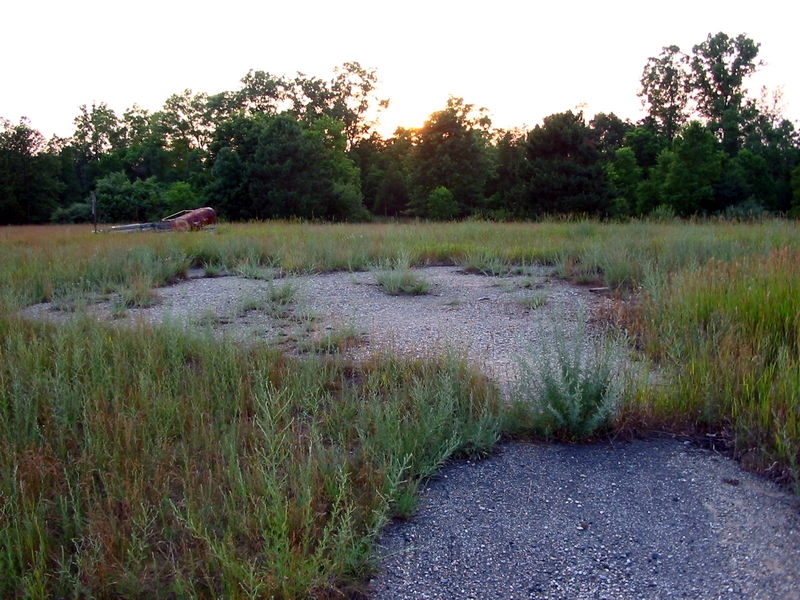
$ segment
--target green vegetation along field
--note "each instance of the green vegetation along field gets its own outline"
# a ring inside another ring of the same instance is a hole
[[[272,268],[301,272],[373,269],[382,265],[458,264],[469,270],[499,276],[516,265],[545,263],[557,266],[559,274],[579,282],[606,282],[620,297],[617,325],[627,328],[632,342],[663,374],[654,385],[626,392],[612,426],[625,430],[664,430],[725,435],[747,464],[800,489],[800,235],[795,223],[776,220],[756,223],[678,222],[493,224],[323,225],[284,223],[219,226],[216,233],[185,234],[93,235],[83,227],[20,227],[0,231],[0,597],[230,597],[321,598],[356,592],[369,571],[373,537],[388,518],[412,513],[417,484],[455,453],[486,453],[502,435],[542,435],[536,414],[522,406],[505,404],[493,383],[454,356],[426,362],[385,355],[357,365],[337,355],[292,358],[260,342],[248,346],[175,327],[112,327],[80,315],[80,304],[115,291],[136,303],[152,287],[182,278],[193,265],[215,272]],[[22,320],[16,310],[44,300],[77,307],[78,317],[62,325]]]

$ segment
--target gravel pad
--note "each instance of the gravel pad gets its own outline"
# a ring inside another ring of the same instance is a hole
[[[232,336],[243,341],[259,339],[282,344],[284,350],[294,352],[297,348],[281,339],[316,338],[346,330],[362,333],[359,344],[347,351],[352,358],[363,359],[377,352],[392,352],[419,357],[440,354],[451,349],[469,360],[501,385],[508,386],[515,378],[519,358],[535,356],[557,327],[563,331],[573,331],[600,305],[609,301],[604,297],[556,278],[549,267],[528,267],[528,275],[499,277],[464,273],[457,267],[425,267],[413,272],[430,284],[430,293],[417,296],[390,296],[378,287],[372,272],[343,272],[286,277],[270,282],[230,276],[214,278],[195,277],[154,291],[158,300],[153,307],[126,309],[114,320],[109,300],[90,303],[84,310],[100,320],[122,325],[142,321],[155,324],[167,321],[193,327],[210,324],[217,333]],[[256,310],[236,315],[236,307],[244,300],[264,295],[272,286],[291,285],[297,292],[290,308],[297,314],[314,314],[314,322],[280,319]],[[78,314],[56,310],[54,304],[44,303],[23,309],[22,314],[30,318],[64,321]],[[524,300],[536,295],[542,298],[543,304],[536,308],[525,307]]]

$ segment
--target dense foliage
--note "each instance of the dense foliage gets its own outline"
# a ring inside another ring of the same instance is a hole
[[[16,125],[0,119],[0,223],[77,222],[90,218],[90,193],[95,192],[101,221],[157,219],[171,211],[206,204],[216,207],[224,218],[238,220],[294,217],[327,220],[363,220],[374,216],[413,216],[441,220],[477,216],[498,219],[527,219],[549,214],[578,213],[612,218],[650,214],[751,216],[766,213],[800,214],[800,141],[792,123],[781,116],[779,93],[752,98],[745,81],[758,68],[759,45],[747,37],[719,33],[694,46],[688,55],[673,44],[645,63],[640,93],[648,115],[636,124],[602,112],[587,122],[582,112],[568,111],[548,116],[530,131],[493,129],[487,113],[453,96],[418,129],[399,128],[388,140],[375,133],[373,119],[388,101],[376,97],[377,74],[354,62],[337,67],[328,80],[298,73],[294,78],[252,70],[241,79],[241,89],[210,95],[189,90],[168,97],[161,110],[151,113],[135,105],[119,116],[104,103],[80,107],[72,137],[47,141],[23,119]]]

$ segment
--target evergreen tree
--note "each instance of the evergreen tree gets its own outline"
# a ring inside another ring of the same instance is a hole
[[[534,216],[551,213],[595,213],[605,211],[608,191],[604,169],[590,128],[585,124],[582,112],[567,111],[546,117],[543,124],[530,131],[526,140],[527,175],[526,216]]]

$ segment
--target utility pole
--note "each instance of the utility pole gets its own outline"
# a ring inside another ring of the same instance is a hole
[[[93,190],[90,195],[91,199],[91,209],[94,227],[94,233],[97,233],[97,215],[96,196]]]

